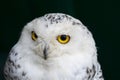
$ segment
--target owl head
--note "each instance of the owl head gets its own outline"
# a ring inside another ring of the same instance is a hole
[[[60,13],[51,13],[35,19],[29,23],[24,27],[19,40],[18,42],[22,47],[24,52],[24,49],[32,52],[32,54],[39,55],[39,57],[40,57],[46,60],[46,59],[58,57],[66,55],[84,55],[82,54],[90,55],[96,52],[95,43],[91,33],[90,32],[79,20],[72,17],[68,15]]]

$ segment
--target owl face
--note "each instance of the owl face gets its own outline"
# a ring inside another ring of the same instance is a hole
[[[48,14],[42,17],[36,19],[29,23],[25,26],[21,35],[21,37],[19,41],[21,44],[22,46],[24,43],[25,48],[29,48],[33,53],[38,55],[44,59],[46,60],[46,59],[50,58],[57,57],[65,55],[76,54],[89,54],[93,53],[94,50],[95,52],[95,44],[91,34],[85,26],[78,20],[68,15],[62,14],[56,14],[52,13],[54,14]]]

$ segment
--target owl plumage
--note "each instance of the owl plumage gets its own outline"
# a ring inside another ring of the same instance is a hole
[[[87,27],[82,24],[79,20],[72,17],[68,15],[60,13],[51,13],[35,19],[26,25],[23,29],[20,38],[16,44],[11,50],[7,59],[4,70],[4,73],[6,80],[104,80],[102,75],[102,71],[99,63],[97,59],[97,52],[94,39],[93,38],[91,33],[87,28]]]

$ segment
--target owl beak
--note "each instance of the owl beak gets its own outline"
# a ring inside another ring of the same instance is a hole
[[[47,48],[45,47],[43,51],[44,58],[46,61],[47,57]]]
[[[49,50],[49,47],[46,43],[43,49],[43,55],[45,60],[47,60],[48,56],[49,51],[48,53]]]

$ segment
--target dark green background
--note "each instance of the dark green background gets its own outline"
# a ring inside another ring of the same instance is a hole
[[[120,70],[119,71],[120,67],[119,65],[120,63],[119,58],[120,54],[119,49],[120,33],[119,35],[120,25],[120,2],[116,0],[0,0],[0,80],[4,80],[2,75],[1,75],[3,68],[3,66],[9,51],[11,48],[17,41],[20,35],[20,33],[24,25],[28,22],[32,20],[37,17],[41,16],[47,13],[51,13],[56,12],[65,13],[77,18],[81,20],[88,28],[93,34],[94,37],[98,48],[98,58],[101,65],[102,66],[103,74],[105,78],[105,80],[119,80]]]

